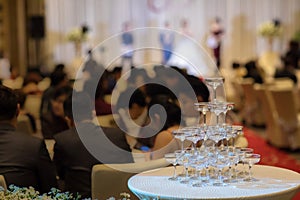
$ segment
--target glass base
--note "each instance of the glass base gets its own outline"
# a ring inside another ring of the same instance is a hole
[[[256,182],[260,180],[252,177],[250,179],[249,177],[242,180],[245,182]]]
[[[237,183],[239,181],[236,179],[226,179],[222,181],[225,183]]]
[[[167,179],[171,181],[175,181],[179,180],[179,178],[178,176],[176,177],[171,177]]]
[[[179,182],[182,184],[189,184],[190,180],[188,179],[184,179]]]
[[[198,182],[193,184],[192,183],[192,187],[203,187],[207,185],[202,182]]]
[[[229,184],[222,182],[217,182],[213,183],[213,186],[224,187],[224,186],[228,186]]]

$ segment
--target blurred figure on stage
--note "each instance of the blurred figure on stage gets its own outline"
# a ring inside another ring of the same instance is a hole
[[[128,65],[133,66],[133,45],[134,41],[132,32],[130,32],[130,22],[124,22],[123,27],[121,38],[122,46],[122,63],[121,63],[124,68],[124,65],[129,63],[130,64]],[[126,63],[127,61],[128,63]]]
[[[174,32],[170,30],[170,25],[168,21],[166,21],[164,25],[164,28],[166,28],[162,30],[159,36],[159,40],[162,48],[163,57],[162,62],[162,64],[166,64],[170,58],[171,57],[174,46],[174,41],[175,37]]]
[[[212,51],[217,67],[220,68],[221,64],[221,49],[222,37],[224,33],[224,30],[221,24],[221,19],[218,17],[216,17],[212,23],[210,28],[210,32],[208,37],[207,40],[207,45]]]

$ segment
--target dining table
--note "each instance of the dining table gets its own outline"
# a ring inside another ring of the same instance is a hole
[[[171,199],[190,199],[201,200],[205,199],[224,200],[234,199],[269,200],[285,200],[292,199],[300,189],[300,174],[294,171],[277,167],[257,164],[257,165],[253,166],[252,171],[253,176],[259,181],[251,182],[246,182],[241,180],[236,183],[231,183],[226,186],[219,186],[207,185],[200,187],[193,187],[192,184],[182,184],[178,181],[172,181],[167,179],[173,175],[173,167],[160,168],[140,173],[133,176],[128,180],[128,188],[140,199],[146,200]],[[239,164],[236,170],[243,170],[243,166]],[[178,167],[177,171],[183,170]]]

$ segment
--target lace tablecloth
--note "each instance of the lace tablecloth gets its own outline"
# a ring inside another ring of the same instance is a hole
[[[259,181],[251,183],[247,182],[235,183],[228,186],[220,187],[213,186],[197,187],[193,187],[182,184],[176,181],[169,181],[168,177],[172,176],[173,171],[173,167],[162,168],[141,173],[134,176],[129,179],[128,184],[129,189],[141,199],[219,199],[268,199],[272,200],[277,199],[284,200],[292,198],[300,188],[300,174],[296,172],[282,168],[260,165],[255,165],[253,168],[254,177],[259,179]],[[178,169],[179,172],[182,169]]]

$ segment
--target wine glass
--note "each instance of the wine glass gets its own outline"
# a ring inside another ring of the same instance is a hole
[[[243,168],[244,169],[240,172],[239,172],[238,176],[242,178],[244,178],[247,174],[248,173],[245,168],[245,163],[244,159],[247,154],[249,154],[253,153],[254,150],[251,148],[239,148],[239,154],[238,152],[239,157],[239,161],[242,162]]]
[[[193,151],[196,156],[197,152],[197,145],[198,141],[202,140],[203,138],[204,140],[204,136],[203,132],[200,132],[200,128],[198,127],[187,127],[183,130],[186,131],[186,139],[192,142],[193,147]]]
[[[215,150],[216,148],[216,144],[223,139],[224,139],[225,135],[225,133],[220,127],[216,126],[209,126],[207,132],[208,139],[212,140],[214,142],[213,146]]]
[[[227,109],[227,104],[224,102],[209,102],[208,107],[209,110],[213,112],[216,116],[216,125],[220,125],[219,122],[219,118],[220,114],[225,112]]]
[[[223,181],[222,173],[222,169],[230,165],[229,158],[228,160],[228,155],[226,151],[222,152],[220,152],[215,155],[215,157],[212,162],[212,165],[217,168],[218,172],[218,178],[213,184],[213,186],[227,186],[228,184]]]
[[[246,154],[243,160],[244,162],[248,164],[249,170],[248,177],[243,180],[243,181],[250,182],[258,181],[258,179],[254,178],[252,175],[252,169],[253,165],[259,162],[260,160],[260,154]]]
[[[232,102],[223,102],[224,106],[223,115],[224,115],[223,122],[226,123],[226,120],[227,112],[233,109],[235,104]]]
[[[212,87],[213,91],[213,102],[217,102],[217,98],[216,91],[218,87],[222,84],[223,84],[224,80],[224,77],[211,77],[209,78],[205,78],[205,81],[208,86]]]
[[[200,112],[200,116],[201,114],[202,112],[203,118],[203,125],[206,126],[206,115],[209,110],[208,107],[208,102],[200,102],[193,104],[195,105],[195,109]]]
[[[206,185],[201,179],[200,172],[207,166],[208,160],[207,152],[203,151],[202,152],[195,156],[194,156],[190,159],[191,165],[191,167],[195,168],[196,172],[196,181],[193,183],[192,184],[193,187],[201,187]]]
[[[183,166],[185,170],[185,176],[186,177],[182,178],[183,179],[179,182],[183,184],[188,184],[190,182],[189,178],[190,180],[188,172],[189,162],[190,156],[192,155],[191,150],[185,150],[184,155],[183,153],[182,160]]]
[[[183,153],[184,149],[184,142],[186,138],[185,133],[183,130],[184,129],[179,129],[172,131],[173,136],[181,141],[181,150]]]
[[[164,155],[164,157],[166,160],[168,162],[172,164],[174,169],[173,172],[173,176],[167,179],[173,181],[179,180],[178,179],[176,172],[177,158],[177,157],[175,153],[168,153]]]
[[[235,172],[235,168],[234,167],[239,161],[239,156],[235,150],[234,149],[230,149],[232,150],[228,151],[228,157],[229,163],[228,176],[227,176],[228,178],[223,181],[226,183],[236,183],[237,181],[237,179],[235,179],[236,175],[232,173]]]

